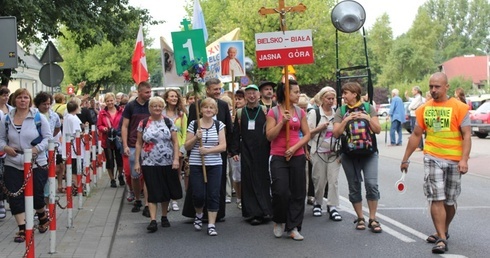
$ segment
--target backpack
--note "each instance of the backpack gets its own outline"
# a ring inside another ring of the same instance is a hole
[[[301,122],[302,116],[301,108],[299,108],[299,107],[295,105],[294,108],[300,122]],[[273,110],[274,118],[275,118],[277,122],[278,120],[278,115],[279,109],[278,111],[278,106],[277,106],[270,108]]]
[[[344,134],[340,135],[341,147],[341,152],[347,155],[352,156],[367,156],[372,154],[378,151],[377,146],[376,138],[370,127],[369,121],[365,119],[358,119],[350,121],[346,123]],[[365,101],[362,105],[353,109],[348,109],[346,105],[341,106],[341,116],[343,117],[350,112],[361,111],[367,112],[369,115],[370,104]]]
[[[236,115],[238,120],[237,120],[239,125],[239,129],[241,129],[241,119],[243,108],[240,108],[236,110]],[[263,105],[260,105],[259,103],[259,107],[261,108],[265,115],[267,115],[267,107]],[[264,125],[265,127],[265,124]]]
[[[165,123],[169,129],[170,130],[172,126],[172,123],[170,119],[164,116],[163,118],[164,118]],[[149,120],[149,117],[148,117],[142,120],[142,129],[144,130],[146,127]]]
[[[315,105],[311,108],[308,108],[307,111],[308,114],[310,111],[311,110],[315,110],[316,118],[316,125],[317,127],[321,118],[319,108],[319,106]]]
[[[37,110],[34,116],[34,120],[39,136],[30,143],[32,144],[30,145],[35,146],[40,143],[43,139],[41,129],[41,121],[40,112],[38,111]],[[11,123],[9,114],[6,114],[5,120],[6,134],[8,139],[8,134],[9,126],[7,126]]]

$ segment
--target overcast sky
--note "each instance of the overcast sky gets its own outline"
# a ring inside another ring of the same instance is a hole
[[[412,24],[418,9],[426,0],[409,0],[405,1],[385,0],[357,0],[365,9],[367,17],[365,27],[370,28],[377,18],[386,12],[389,15],[392,29],[395,37],[406,32]],[[158,20],[165,20],[166,24],[155,26],[150,26],[149,37],[154,38],[153,45],[148,47],[154,48],[158,48],[160,44],[158,40],[160,36],[164,36],[170,44],[171,38],[170,33],[173,31],[180,31],[180,21],[184,18],[185,14],[184,6],[185,0],[172,0],[172,9],[166,4],[166,8],[162,8],[163,0],[130,0],[129,3],[134,6],[148,9],[153,17]],[[292,5],[301,2],[300,0],[285,0],[286,5]]]

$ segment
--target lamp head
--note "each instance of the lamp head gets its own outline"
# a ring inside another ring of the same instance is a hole
[[[333,9],[331,13],[331,19],[333,24],[336,29],[345,33],[350,33],[354,32],[358,30],[362,27],[364,23],[366,18],[366,14],[364,8],[358,2],[351,0],[344,0],[337,4]]]

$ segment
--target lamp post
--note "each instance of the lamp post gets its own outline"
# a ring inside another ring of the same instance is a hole
[[[488,47],[484,49],[486,50],[480,49],[482,48],[477,48],[478,51],[485,53],[486,57],[486,66],[487,80],[486,82],[487,90],[490,90],[490,69],[489,64],[490,58],[489,54]]]

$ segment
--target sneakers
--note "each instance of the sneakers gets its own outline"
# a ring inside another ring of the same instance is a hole
[[[277,239],[278,238],[282,237],[284,230],[284,224],[282,223],[274,223],[273,230],[274,235]]]
[[[117,188],[117,185],[115,180],[113,178],[110,182],[110,187],[113,188]]]
[[[142,215],[149,218],[150,216],[149,207],[147,206],[145,206],[143,210]]]
[[[134,203],[133,207],[131,211],[131,212],[135,213],[140,211],[142,206],[142,204],[141,200],[136,200]]]
[[[6,210],[4,205],[4,201],[2,201],[4,200],[0,201],[0,219],[2,219],[6,218]]]
[[[180,209],[178,205],[177,201],[172,201],[172,210],[175,211],[179,211]]]
[[[156,229],[158,229],[156,220],[151,220],[150,224],[148,225],[147,230],[150,232],[148,233],[152,233],[154,232],[158,230]]]
[[[289,238],[290,236],[293,240],[298,241],[302,241],[304,238],[298,231],[296,227],[294,228],[292,228],[294,229],[288,232]]]
[[[230,197],[226,197],[225,199],[225,203],[231,203],[231,198]]]
[[[161,219],[161,226],[164,227],[169,227],[171,226],[167,217],[162,216]]]
[[[133,191],[128,191],[127,196],[126,198],[128,202],[133,202],[135,198],[134,193]]]
[[[198,218],[196,215],[194,222],[194,228],[198,231],[202,230],[202,218]]]
[[[313,216],[318,217],[322,216],[322,210],[321,205],[316,204],[315,206],[314,204],[313,211]]]
[[[237,202],[237,207],[238,209],[242,209],[242,203],[241,202]]]
[[[118,177],[119,183],[120,186],[124,186],[125,184],[124,177],[121,175]]]
[[[215,227],[208,227],[208,232],[206,233],[210,236],[217,236],[218,234]]]

